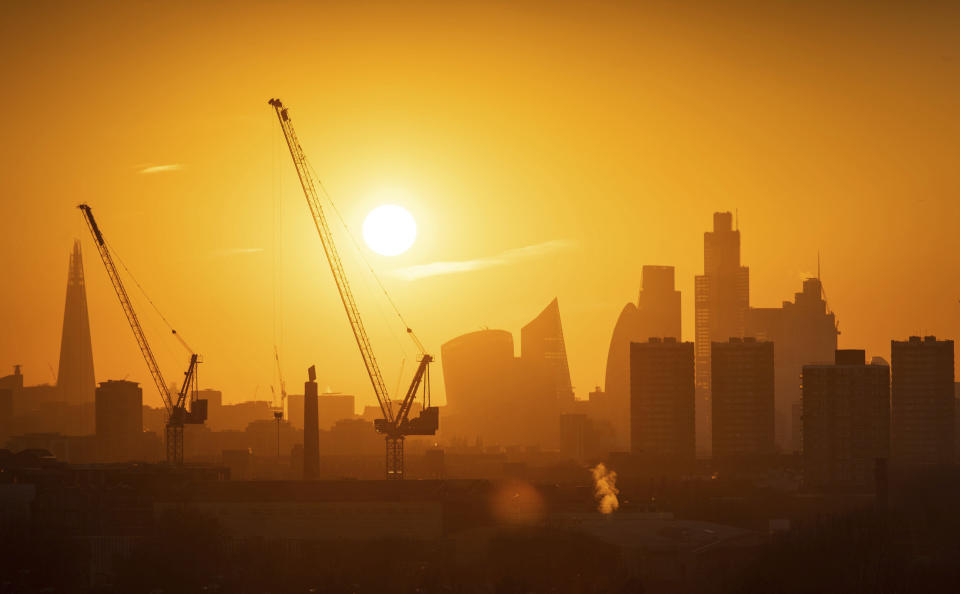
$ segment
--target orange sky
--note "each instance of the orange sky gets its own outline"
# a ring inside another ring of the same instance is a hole
[[[958,10],[947,3],[902,7],[892,3],[764,2],[729,5],[655,3],[643,4],[506,3],[315,6],[297,3],[37,3],[6,5],[0,24],[4,81],[0,170],[4,216],[0,220],[0,373],[21,362],[29,383],[49,382],[56,367],[69,251],[75,236],[83,240],[97,379],[125,377],[144,382],[146,401],[160,403],[75,205],[89,201],[114,248],[167,317],[206,359],[200,383],[223,390],[226,402],[270,397],[275,319],[287,383],[298,393],[308,365],[317,364],[321,386],[373,398],[268,100],[280,96],[290,107],[302,144],[348,223],[356,231],[383,191],[400,192],[419,225],[420,237],[410,252],[392,259],[364,252],[430,351],[459,334],[484,327],[515,331],[559,296],[575,392],[582,397],[602,380],[610,332],[622,304],[635,298],[642,264],[675,264],[683,297],[685,339],[693,339],[693,276],[702,271],[702,238],[714,210],[738,210],[753,306],[773,306],[794,294],[822,251],[824,284],[841,328],[840,345],[888,356],[889,340],[923,332],[954,338],[960,328],[960,278],[957,191],[960,184]],[[390,389],[395,387],[405,351],[404,384],[414,369],[412,350],[342,236],[341,247]],[[548,242],[555,248],[516,253],[482,270],[408,280],[393,271],[414,265],[484,258]],[[141,299],[138,303],[168,379],[177,382],[187,358]],[[176,165],[180,168],[140,174],[148,166]],[[433,374],[436,394],[443,396],[439,366]]]

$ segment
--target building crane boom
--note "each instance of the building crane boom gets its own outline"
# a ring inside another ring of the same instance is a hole
[[[430,406],[429,374],[428,365],[434,359],[423,351],[422,346],[408,327],[407,332],[413,337],[421,354],[418,368],[403,400],[395,410],[384,383],[382,375],[358,309],[330,229],[321,204],[318,187],[322,187],[311,171],[304,152],[299,142],[287,109],[279,99],[270,99],[269,103],[275,110],[319,236],[345,311],[383,416],[375,422],[375,429],[386,436],[386,473],[388,479],[402,479],[404,474],[403,451],[403,442],[406,435],[434,435],[438,426],[438,408]],[[420,385],[423,385],[425,405],[419,416],[413,419],[407,419]]]
[[[183,463],[183,427],[185,423],[200,424],[206,419],[206,400],[192,399],[191,410],[187,411],[186,404],[191,395],[196,395],[198,354],[191,352],[189,364],[179,393],[173,394],[164,379],[154,354],[149,344],[106,242],[89,206],[85,203],[77,206],[82,212],[119,301],[155,384],[161,396],[168,414],[168,420],[166,428],[167,448],[167,461],[179,465]],[[175,330],[173,332],[184,346],[190,350]]]

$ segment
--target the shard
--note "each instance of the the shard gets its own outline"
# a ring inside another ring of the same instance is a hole
[[[95,398],[95,382],[90,331],[80,241],[75,241],[70,260],[64,314],[57,384],[61,399],[72,404],[92,403]]]

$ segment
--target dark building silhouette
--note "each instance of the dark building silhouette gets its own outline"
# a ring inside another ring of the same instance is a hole
[[[648,459],[680,467],[692,463],[695,457],[694,366],[694,344],[689,342],[682,343],[673,338],[651,338],[646,342],[635,342],[630,345],[631,411],[631,451]]]
[[[642,268],[642,287],[636,304],[630,303],[625,305],[615,325],[608,352],[604,390],[611,402],[610,416],[603,419],[614,427],[618,448],[629,449],[630,369],[630,342],[646,342],[649,337],[666,337],[681,338],[681,295],[674,287],[675,268],[668,266],[653,266],[647,265]]]
[[[716,342],[712,344],[711,362],[712,378],[711,386],[712,422],[712,455],[715,463],[722,467],[732,468],[742,463],[754,463],[769,459],[774,453],[774,401],[775,397],[774,364],[774,342],[761,342],[748,338],[731,338],[725,343]]]
[[[346,419],[352,419],[355,415],[355,399],[353,395],[342,394],[338,393],[326,393],[318,395],[318,409],[319,427],[326,430],[331,428],[338,421]]]
[[[315,369],[312,365],[308,371],[309,380],[304,384],[304,443],[303,466],[303,480],[316,480],[319,475],[319,443],[318,396]]]
[[[472,440],[480,437],[485,443],[506,446],[537,446],[547,449],[559,448],[561,412],[574,412],[575,404],[567,363],[558,306],[555,299],[546,309],[521,330],[521,357],[515,357],[512,333],[502,330],[483,330],[456,337],[441,346],[441,357],[447,401],[441,430],[445,436]]]
[[[558,302],[556,297],[537,317],[521,329],[521,358],[552,384],[556,400],[561,410],[568,411],[573,407],[574,396],[567,359]]]
[[[223,406],[222,391],[211,389],[198,390],[197,396],[198,400],[206,400],[207,412],[207,418],[205,422],[206,426],[212,427],[216,420],[221,420],[223,415],[222,406]]]
[[[91,340],[80,241],[75,241],[70,259],[64,313],[57,385],[62,400],[72,404],[90,403],[94,401],[95,382]],[[87,420],[92,431],[92,418]]]
[[[100,460],[107,462],[134,460],[140,455],[143,430],[143,399],[142,390],[138,383],[122,380],[111,380],[100,383],[95,393],[95,420],[96,436],[100,451]]]
[[[838,329],[835,315],[828,310],[820,280],[816,278],[804,279],[802,292],[796,293],[793,302],[785,301],[780,308],[750,308],[746,335],[773,342],[776,346],[776,372],[775,437],[778,447],[786,451],[799,451],[801,446],[799,415],[793,412],[800,409],[801,384],[800,379],[803,365],[832,362],[837,346]]]
[[[515,364],[513,338],[510,332],[503,330],[481,330],[454,338],[441,346],[441,357],[447,405],[441,431],[470,438],[480,436],[493,443],[513,443],[513,437],[518,429],[516,416],[509,413],[514,400],[518,395],[510,384]]]
[[[0,387],[0,446],[1,448],[8,438],[13,434],[13,390],[9,388],[4,388]]]
[[[712,342],[725,342],[732,337],[741,337],[745,335],[749,303],[749,268],[740,265],[740,231],[733,229],[732,213],[718,212],[713,214],[713,231],[704,232],[704,274],[695,277],[695,326],[697,405],[696,409],[698,453],[708,454],[711,446],[710,362]]]
[[[24,379],[22,374],[20,365],[14,365],[14,373],[6,376],[0,377],[0,390],[8,390],[11,410],[11,416],[22,413],[22,394],[24,387]]]
[[[874,488],[877,459],[890,459],[890,369],[884,360],[876,356],[870,364],[866,364],[864,350],[837,350],[834,364],[804,365],[802,373],[802,411],[804,445],[803,450],[804,480],[806,487],[818,490],[841,490],[870,491]]]
[[[952,340],[937,340],[935,336],[919,337],[914,336],[905,341],[891,341],[892,373],[892,457],[897,464],[910,466],[951,464],[954,459],[955,438],[954,409],[954,344]]]
[[[288,394],[287,399],[287,417],[292,426],[298,429],[303,429],[304,407],[304,394]]]
[[[589,420],[587,415],[579,413],[568,413],[560,415],[560,453],[565,458],[580,461],[584,460],[587,452],[587,443],[589,439]]]

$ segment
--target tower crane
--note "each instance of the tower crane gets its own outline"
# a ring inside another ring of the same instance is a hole
[[[425,352],[409,326],[406,332],[414,339],[419,351],[419,364],[412,380],[403,398],[395,408],[385,387],[382,375],[362,320],[320,201],[318,190],[321,186],[310,168],[303,150],[298,141],[288,110],[278,98],[268,102],[274,109],[283,133],[318,233],[348,320],[383,416],[374,422],[375,430],[385,436],[386,450],[386,478],[391,481],[404,479],[404,438],[409,435],[434,435],[438,429],[439,419],[439,408],[430,405],[429,365],[434,358]],[[410,411],[422,385],[423,389],[424,406],[417,417],[409,418]]]
[[[280,400],[278,406],[272,406],[273,416],[276,422],[277,434],[277,456],[280,457],[280,429],[284,416],[284,407],[287,396],[285,384],[282,371],[279,360],[278,350],[275,344],[274,349],[275,361],[277,369],[280,392]],[[276,394],[272,385],[270,386],[275,400]]]
[[[207,400],[197,399],[197,366],[201,361],[199,355],[193,352],[182,338],[173,329],[173,333],[190,353],[189,365],[179,392],[175,392],[166,384],[120,276],[106,242],[89,206],[81,203],[78,207],[82,212],[119,301],[149,370],[166,408],[168,415],[166,430],[166,456],[168,464],[183,465],[183,434],[185,424],[202,424],[207,418]],[[187,407],[188,400],[190,405],[189,411]]]

